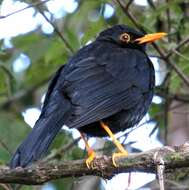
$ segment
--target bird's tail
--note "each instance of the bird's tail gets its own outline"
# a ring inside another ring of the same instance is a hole
[[[62,106],[61,109],[56,109],[55,108],[54,113],[48,113],[49,117],[45,116],[42,114],[36,123],[34,127],[31,132],[17,149],[12,158],[10,162],[10,167],[13,168],[20,166],[21,167],[25,167],[32,163],[34,161],[38,160],[43,155],[47,152],[47,150],[50,145],[52,141],[65,123],[65,122],[68,117],[68,112],[69,114],[68,107],[70,106],[65,106],[66,104],[63,105],[56,105],[58,106]]]
[[[47,150],[52,141],[61,128],[63,124],[62,122],[58,121],[57,120],[55,124],[55,121],[51,118],[47,119],[39,119],[31,132],[27,137],[17,149],[12,158],[10,163],[10,167],[12,168],[19,167],[17,166],[25,167],[30,164],[30,163],[39,159]]]
[[[34,161],[38,160],[44,153],[46,153],[48,148],[55,137],[62,127],[66,122],[69,117],[70,113],[70,109],[71,107],[70,102],[59,89],[61,84],[62,87],[64,81],[61,75],[64,75],[64,65],[58,69],[58,70],[52,79],[49,86],[46,96],[41,114],[39,118],[31,132],[17,149],[12,158],[10,162],[10,167],[13,168],[20,166],[25,167],[30,164]]]

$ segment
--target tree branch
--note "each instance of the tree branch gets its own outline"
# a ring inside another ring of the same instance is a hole
[[[67,161],[58,162],[57,160],[52,160],[54,161],[49,163],[42,161],[31,166],[27,168],[21,168],[11,169],[8,167],[0,167],[0,183],[14,183],[31,185],[36,184],[41,184],[51,180],[68,177],[75,177],[87,175],[93,175],[100,176],[104,178],[109,179],[116,174],[126,172],[145,172],[156,173],[156,168],[160,163],[156,160],[154,155],[158,154],[158,158],[162,157],[161,158],[164,162],[165,172],[172,172],[172,170],[176,168],[189,167],[189,144],[185,142],[185,144],[178,147],[169,147],[157,148],[146,152],[140,153],[131,154],[127,157],[117,158],[116,161],[117,167],[113,167],[111,157],[102,156],[95,159],[92,164],[92,169],[88,169],[85,163],[85,160]]]

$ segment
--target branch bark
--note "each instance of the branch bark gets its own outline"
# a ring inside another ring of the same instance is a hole
[[[0,183],[14,183],[32,185],[37,184],[41,184],[51,180],[68,177],[77,177],[87,175],[93,175],[102,177],[108,179],[112,178],[116,174],[126,172],[141,172],[156,173],[156,168],[159,164],[159,158],[163,159],[165,168],[165,172],[170,172],[176,168],[189,167],[189,144],[185,143],[184,145],[177,147],[166,147],[154,149],[143,153],[131,154],[127,157],[118,158],[116,159],[117,167],[113,167],[111,157],[102,156],[95,159],[92,164],[92,168],[88,169],[85,163],[85,160],[67,161],[61,161],[53,160],[53,162],[48,163],[42,161],[31,166],[27,168],[20,168],[12,169],[4,166],[0,167]]]

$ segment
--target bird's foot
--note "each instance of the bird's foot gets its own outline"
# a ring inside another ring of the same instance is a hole
[[[123,157],[128,156],[128,153],[123,146],[116,138],[114,134],[113,134],[108,126],[108,124],[107,126],[104,122],[100,122],[101,126],[108,134],[112,139],[114,144],[115,144],[119,151],[118,153],[114,153],[112,156],[112,161],[114,166],[117,167],[116,162],[115,164],[115,159],[119,157]]]
[[[85,162],[87,166],[88,169],[93,169],[93,167],[92,163],[96,156],[96,154],[94,150],[90,147],[87,140],[86,139],[84,134],[83,133],[79,133],[81,134],[81,137],[84,141],[88,155],[88,157]]]
[[[128,156],[128,153],[125,149],[124,151],[117,153],[113,153],[112,158],[112,162],[115,167],[118,167],[115,161],[116,158],[124,157]]]
[[[87,161],[85,161],[88,168],[89,169],[93,169],[93,167],[92,163],[96,156],[95,150],[94,152],[91,148],[90,151],[88,153],[89,157],[85,160]]]

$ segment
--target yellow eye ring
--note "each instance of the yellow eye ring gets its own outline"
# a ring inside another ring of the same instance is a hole
[[[124,33],[120,35],[120,39],[123,43],[124,42],[128,43],[130,40],[130,35],[128,33]]]

